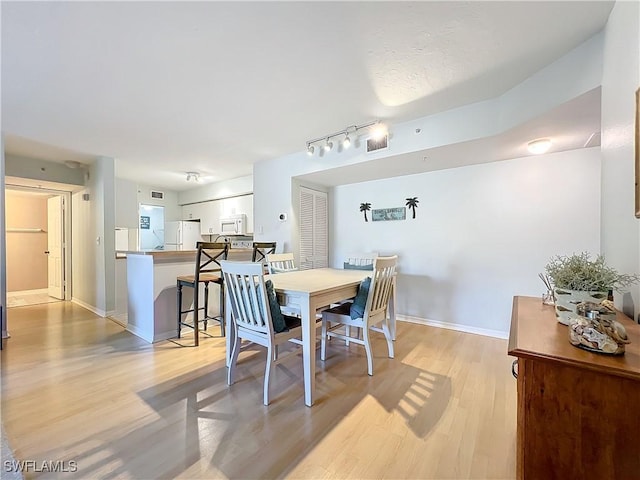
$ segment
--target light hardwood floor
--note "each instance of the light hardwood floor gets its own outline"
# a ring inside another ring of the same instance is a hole
[[[327,350],[327,362],[318,361],[317,402],[312,409],[304,406],[301,358],[295,354],[278,367],[272,380],[272,404],[266,408],[261,404],[265,351],[258,348],[241,353],[236,385],[227,387],[224,338],[202,338],[200,348],[181,347],[169,341],[151,345],[124,331],[122,327],[67,301],[9,310],[9,329],[11,336],[2,352],[2,421],[18,460],[77,462],[78,472],[65,474],[70,478],[307,478],[468,479],[511,478],[515,477],[516,382],[511,375],[507,341],[399,322],[395,359],[387,359],[384,339],[377,335],[374,345],[374,377],[367,377],[364,349],[333,340]],[[59,474],[35,474],[40,478],[63,477]],[[210,332],[220,333],[216,325]]]

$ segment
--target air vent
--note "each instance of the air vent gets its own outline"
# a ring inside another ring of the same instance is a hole
[[[379,150],[388,148],[388,134],[386,134],[380,138],[371,138],[367,139],[366,149],[367,153],[373,152]]]
[[[584,148],[589,148],[599,146],[601,145],[601,132],[593,132],[589,137],[584,145]]]
[[[150,194],[151,198],[156,199],[163,199],[164,197],[164,193],[159,191],[151,191]]]

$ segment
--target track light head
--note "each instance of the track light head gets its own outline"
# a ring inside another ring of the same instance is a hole
[[[380,123],[376,123],[371,129],[371,137],[375,140],[379,140],[383,138],[388,134],[386,125]]]
[[[327,152],[331,150],[333,147],[333,142],[331,141],[327,138],[327,140],[324,146],[324,150]]]
[[[351,140],[348,133],[347,134],[346,132],[345,137],[342,142],[342,145],[343,149],[347,149],[349,148],[351,144]]]
[[[310,144],[309,144],[307,148],[307,154],[312,157],[315,152],[315,146]]]

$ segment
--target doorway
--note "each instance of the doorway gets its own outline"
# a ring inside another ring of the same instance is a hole
[[[62,301],[70,299],[70,288],[68,248],[69,219],[67,207],[70,201],[70,193],[27,187],[7,186],[5,194],[6,240],[7,262],[7,304],[9,308]]]

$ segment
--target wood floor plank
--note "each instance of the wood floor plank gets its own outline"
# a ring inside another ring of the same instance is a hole
[[[40,473],[37,478],[111,478],[134,479],[177,478],[313,478],[473,479],[515,477],[516,384],[511,375],[506,341],[407,323],[399,323],[395,359],[388,359],[383,336],[374,335],[374,377],[366,375],[366,357],[362,347],[331,341],[325,362],[317,361],[317,401],[313,408],[304,407],[301,355],[293,355],[276,368],[272,381],[272,405],[262,406],[265,350],[253,347],[241,352],[236,385],[226,386],[225,343],[217,328],[210,329],[213,337],[202,336],[198,349],[168,341],[150,345],[125,331],[121,326],[67,301],[9,310],[9,330],[12,336],[2,353],[2,420],[17,459],[40,461],[77,461],[78,473]],[[192,338],[186,337],[179,342],[189,346]]]

